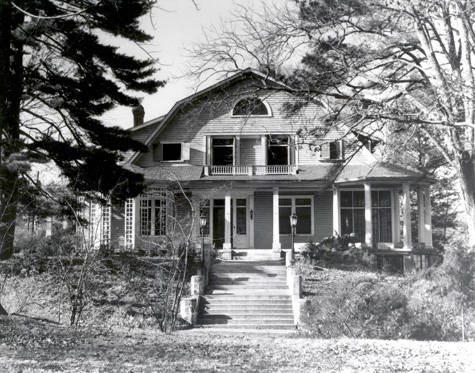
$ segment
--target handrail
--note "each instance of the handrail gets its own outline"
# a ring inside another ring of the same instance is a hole
[[[248,166],[217,165],[206,165],[205,168],[205,175],[246,175],[251,176],[274,175],[295,175],[297,172],[297,165],[270,165]]]

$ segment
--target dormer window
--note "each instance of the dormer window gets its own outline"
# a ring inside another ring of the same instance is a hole
[[[249,97],[241,100],[237,102],[233,109],[232,115],[240,117],[243,116],[271,116],[270,108],[265,102],[260,99],[256,97]]]

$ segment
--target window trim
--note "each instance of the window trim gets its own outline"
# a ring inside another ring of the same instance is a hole
[[[315,220],[314,199],[314,195],[279,195],[279,209],[280,207],[280,199],[291,199],[291,214],[296,213],[296,209],[295,200],[298,199],[311,198],[311,203],[310,207],[311,209],[311,233],[300,234],[296,232],[294,236],[314,236],[315,232]],[[279,236],[285,236],[283,237],[291,236],[291,232],[290,234],[280,233],[280,225],[279,227]],[[302,205],[297,207],[303,207]],[[280,219],[280,213],[279,216]]]
[[[267,101],[259,97],[253,96],[243,96],[234,101],[232,105],[231,113],[231,117],[234,118],[266,118],[273,117],[273,113],[271,107],[267,102]],[[267,110],[268,114],[253,114],[237,115],[233,114],[234,112],[235,107],[237,104],[246,99],[257,99],[259,100],[263,103]]]

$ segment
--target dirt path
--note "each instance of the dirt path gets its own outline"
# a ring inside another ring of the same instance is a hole
[[[30,319],[0,317],[0,372],[85,372],[89,373],[102,372],[288,372],[350,372],[383,373],[387,372],[470,373],[475,372],[475,343],[452,343],[432,342],[353,340],[349,339],[331,340],[316,340],[301,338],[291,334],[234,333],[224,332],[183,331],[168,335],[153,331],[140,329],[105,331],[98,328],[83,330],[74,330]]]

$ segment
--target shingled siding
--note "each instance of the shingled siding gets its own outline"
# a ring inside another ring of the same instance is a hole
[[[244,83],[240,83],[229,89],[226,94],[214,96],[205,101],[197,102],[189,109],[173,118],[155,141],[189,142],[191,144],[190,159],[189,164],[202,165],[205,160],[204,154],[206,150],[204,135],[212,136],[229,134],[230,135],[254,135],[288,133],[294,133],[304,125],[308,125],[311,120],[312,125],[322,124],[316,119],[323,114],[323,109],[316,105],[308,107],[304,121],[300,115],[288,118],[282,110],[282,105],[290,100],[291,96],[284,92],[259,91],[259,96],[269,104],[272,110],[272,115],[268,117],[262,117],[240,118],[232,116],[232,109],[240,94],[245,95],[251,92]],[[151,151],[141,156],[136,165],[148,167],[158,164],[153,159],[153,155]]]
[[[314,195],[314,236],[304,235],[298,235],[294,238],[296,243],[318,242],[327,237],[333,235],[333,210],[332,206],[333,196],[331,190],[323,193],[295,192],[289,192],[281,193],[281,196],[286,195]],[[272,192],[256,192],[255,195],[255,244],[256,249],[272,249],[273,233],[272,229],[273,223],[272,198]],[[291,245],[291,236],[284,236],[280,236],[282,248],[287,250]]]

